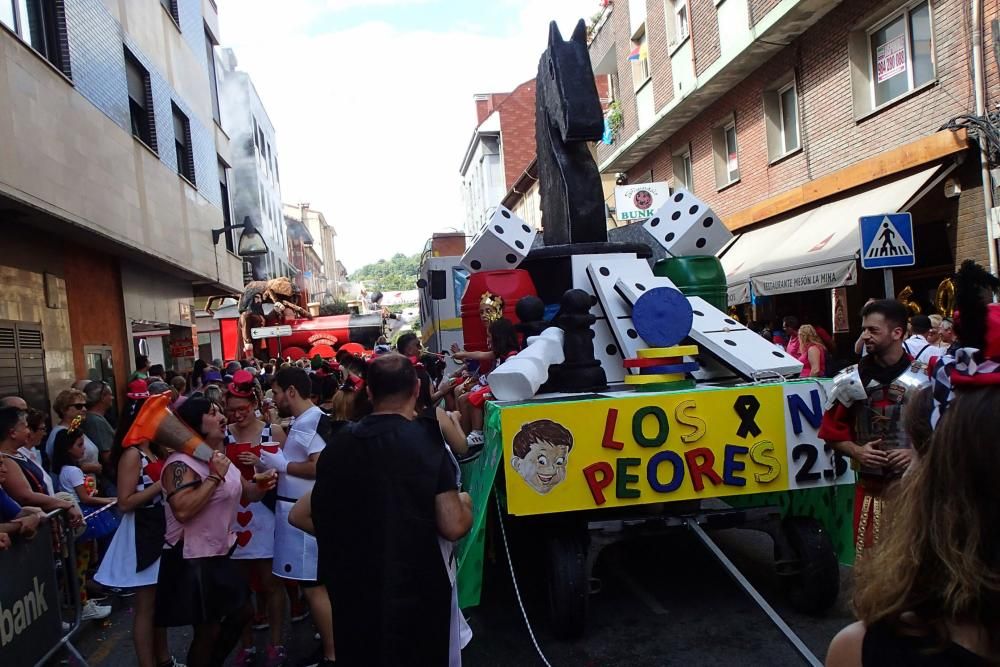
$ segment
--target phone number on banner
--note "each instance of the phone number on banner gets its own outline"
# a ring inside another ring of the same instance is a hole
[[[514,515],[529,515],[790,490],[853,483],[854,475],[843,456],[836,454],[817,436],[826,393],[818,383],[809,381],[757,386],[700,389],[672,393],[619,396],[575,402],[522,404],[500,407],[509,512]]]

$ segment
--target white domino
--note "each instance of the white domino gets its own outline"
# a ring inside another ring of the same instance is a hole
[[[634,328],[632,320],[632,307],[614,287],[620,280],[632,294],[639,294],[654,287],[668,287],[676,289],[675,285],[667,278],[654,276],[647,262],[634,256],[619,256],[601,257],[587,265],[587,274],[606,317],[611,332],[622,356],[618,363],[627,358],[636,358],[638,350],[650,347]]]
[[[780,351],[772,344],[699,297],[687,297],[693,309],[693,321],[690,337],[706,351],[750,381],[762,373],[773,372],[785,376],[799,374],[803,367],[802,363],[785,352]]]

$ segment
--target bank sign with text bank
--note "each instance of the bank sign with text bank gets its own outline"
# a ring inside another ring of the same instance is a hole
[[[706,388],[659,394],[622,394],[596,399],[550,403],[528,403],[501,406],[508,510],[512,515],[530,515],[792,490],[853,483],[855,479],[847,461],[818,438],[826,392],[818,381],[722,388]]]

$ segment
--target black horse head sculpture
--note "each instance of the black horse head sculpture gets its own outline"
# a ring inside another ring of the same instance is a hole
[[[548,49],[541,56],[536,83],[536,134],[538,173],[545,246],[607,241],[606,217],[601,179],[587,142],[600,140],[603,133],[603,117],[587,48],[585,23],[581,18],[568,42],[563,39],[554,20],[550,25]]]

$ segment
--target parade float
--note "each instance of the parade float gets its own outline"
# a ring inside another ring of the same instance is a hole
[[[488,374],[494,400],[487,403],[483,454],[463,466],[463,484],[474,500],[474,527],[461,544],[458,585],[463,608],[480,603],[487,527],[502,529],[503,542],[491,531],[492,551],[500,554],[512,526],[530,535],[531,563],[544,566],[551,628],[558,636],[577,637],[585,630],[592,569],[602,549],[615,541],[685,529],[693,532],[755,599],[797,648],[805,648],[702,528],[741,527],[762,530],[773,538],[776,571],[794,608],[820,613],[835,602],[839,589],[839,562],[852,558],[851,519],[854,472],[816,436],[828,396],[825,380],[795,380],[803,365],[726,314],[724,275],[719,290],[677,276],[722,275],[715,255],[732,236],[707,204],[681,188],[643,226],[642,241],[609,242],[600,176],[587,144],[602,137],[603,120],[581,22],[566,42],[554,24],[538,70],[536,132],[543,227],[541,235],[501,205],[457,261],[467,273],[461,286],[438,276],[437,299],[460,313],[466,350],[486,350],[486,326],[480,314],[485,303],[514,322],[527,346]],[[424,277],[424,325],[434,326],[428,278]],[[651,246],[661,246],[668,258],[650,266]],[[441,268],[452,270],[456,259],[443,256]]]
[[[385,316],[380,312],[314,316],[307,310],[296,285],[285,276],[274,279],[248,282],[238,302],[234,304],[224,304],[225,297],[214,297],[206,304],[206,311],[218,321],[222,347],[222,358],[228,360],[255,357],[264,360],[271,358],[290,358],[294,360],[319,354],[325,358],[333,357],[334,351],[344,348],[358,354],[370,352],[379,337],[386,333]],[[213,308],[216,302],[223,302],[221,307]]]

